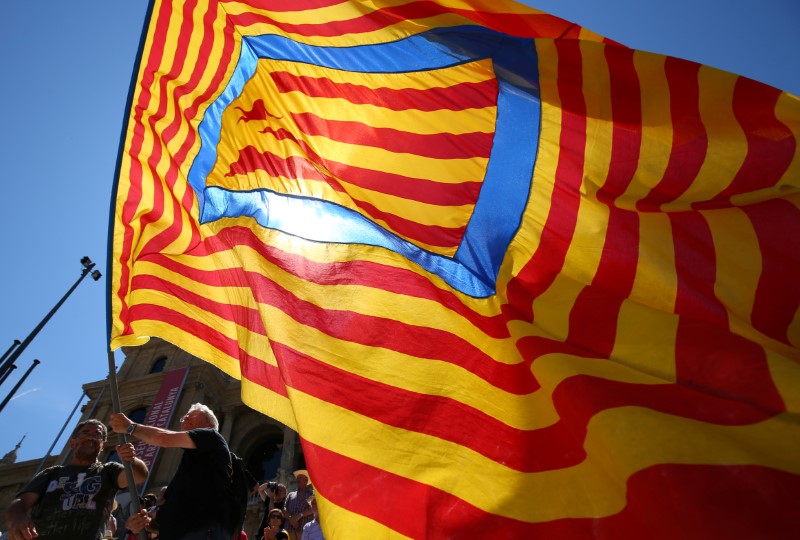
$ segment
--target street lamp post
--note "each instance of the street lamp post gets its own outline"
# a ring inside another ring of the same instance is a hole
[[[12,389],[0,405],[0,413],[2,411],[33,370],[40,362],[38,359],[34,359],[32,364],[21,378],[17,383]]]
[[[0,367],[0,378],[11,369],[11,367],[17,359],[50,319],[67,299],[87,275],[91,275],[94,281],[99,280],[103,275],[97,270],[93,270],[96,265],[92,262],[90,258],[85,256],[80,261],[83,266],[82,273],[78,279],[60,300],[25,339],[24,341],[17,346]]]

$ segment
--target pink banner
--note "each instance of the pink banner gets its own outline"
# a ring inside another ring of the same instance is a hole
[[[143,424],[166,429],[171,419],[189,368],[185,367],[165,373],[159,390]],[[158,447],[139,441],[135,447],[137,456],[143,460],[150,470],[158,453]]]

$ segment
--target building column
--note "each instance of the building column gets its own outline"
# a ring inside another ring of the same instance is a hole
[[[297,437],[297,433],[287,426],[283,425],[283,443],[281,449],[281,456],[280,465],[277,474],[278,478],[278,482],[283,484],[289,487],[290,481],[294,479],[292,475]]]
[[[233,408],[227,409],[223,409],[223,424],[220,428],[220,434],[224,437],[226,441],[230,444],[230,439],[232,432],[233,427],[235,420],[235,408],[231,407]]]

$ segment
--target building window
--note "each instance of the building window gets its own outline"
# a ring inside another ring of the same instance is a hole
[[[144,422],[146,415],[147,410],[144,406],[131,411],[128,415],[127,415],[129,419],[135,423],[140,424]]]
[[[159,356],[155,361],[149,373],[158,373],[163,371],[166,365],[167,357],[165,356]]]

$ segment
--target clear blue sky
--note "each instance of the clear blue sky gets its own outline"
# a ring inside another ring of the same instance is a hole
[[[0,20],[0,109],[0,180],[5,194],[0,215],[0,237],[3,254],[0,270],[0,354],[16,339],[23,340],[80,275],[80,258],[88,254],[106,274],[109,203],[129,85],[147,5],[146,0],[83,0],[79,2],[6,0]],[[800,2],[796,0],[674,0],[655,2],[636,0],[525,0],[528,4],[572,21],[632,47],[686,58],[745,75],[800,95]],[[19,368],[0,388],[1,401],[36,357],[42,361],[0,416],[0,457],[10,450],[23,435],[28,434],[19,453],[19,460],[40,458],[47,451],[81,395],[83,383],[107,377],[105,293],[107,286],[105,277],[99,282],[85,280],[19,359]],[[60,451],[75,418],[53,451]]]

